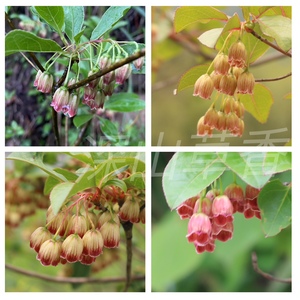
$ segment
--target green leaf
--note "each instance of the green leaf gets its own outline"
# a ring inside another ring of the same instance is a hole
[[[55,168],[54,171],[55,171],[60,174],[61,174],[69,181],[74,181],[79,177],[76,174],[68,170],[60,168]]]
[[[81,39],[81,37],[83,34],[85,30],[85,26],[84,29],[78,33],[78,34],[74,36],[74,40],[76,44],[79,44]]]
[[[275,15],[277,16],[265,16],[258,19],[257,21],[260,26],[260,28],[265,35],[274,38],[276,42],[280,48],[287,52],[287,51],[291,49],[292,38],[291,29],[291,19],[280,15]]]
[[[163,187],[166,199],[169,206],[172,210],[177,207],[189,198],[196,195],[203,190],[223,174],[226,168],[222,162],[221,163],[216,153],[193,153],[181,152],[175,154],[169,162],[164,171],[163,178]]]
[[[265,123],[267,120],[270,112],[271,106],[272,106],[274,101],[271,93],[268,88],[267,88],[263,85],[259,83],[256,83],[254,87],[253,95],[248,94],[244,94],[239,96],[241,101],[244,105],[246,110],[257,120],[261,123]]]
[[[111,96],[108,101],[105,102],[105,109],[106,109],[119,112],[130,112],[139,111],[145,109],[145,101],[141,100],[137,94],[133,93],[116,93]]]
[[[127,190],[127,186],[123,180],[115,179],[111,179],[106,182],[105,183],[102,187],[109,186],[115,186],[119,187],[122,191],[126,192]]]
[[[292,153],[290,152],[268,152],[266,155],[263,168],[266,175],[267,174],[273,174],[286,171],[291,170],[291,166],[292,160],[291,162],[292,157]]]
[[[88,165],[94,166],[94,161],[91,155],[91,153],[85,152],[67,152],[66,154],[74,158],[75,158],[80,161],[83,162]]]
[[[254,62],[264,54],[270,47],[266,44],[262,42],[251,34],[249,33],[245,33],[247,34],[242,35],[241,40],[244,44],[248,54],[248,59],[250,64]]]
[[[69,182],[65,182],[57,185],[53,188],[50,194],[50,199],[53,212],[55,216],[59,211],[62,205],[63,205],[74,185],[74,183]]]
[[[145,189],[145,178],[143,173],[137,172],[139,173],[135,173],[128,177],[124,179],[125,184],[126,182],[127,187],[133,187],[141,189]]]
[[[250,185],[256,188],[262,188],[266,183],[271,178],[272,174],[265,174],[263,166],[266,153],[254,152],[240,152],[242,153],[234,152],[229,152],[227,153],[218,153],[219,158],[223,161],[223,163],[245,182]]]
[[[93,118],[93,114],[86,114],[82,115],[77,115],[73,118],[73,122],[74,124],[77,128],[80,127],[89,121]]]
[[[119,134],[117,128],[114,123],[113,124],[110,120],[100,117],[99,117],[101,129],[102,133],[105,135],[108,140],[115,143],[118,142],[119,138]]]
[[[123,49],[125,51],[130,55],[134,54],[136,51],[137,50],[141,50],[145,48],[145,44],[141,43],[127,43],[121,46]]]
[[[206,23],[215,20],[227,21],[228,19],[227,15],[224,13],[213,7],[205,6],[184,6],[186,7],[181,7],[176,10],[174,20],[174,26],[175,32],[179,32],[181,31],[188,26],[196,22]]]
[[[62,181],[60,181],[55,178],[51,176],[47,176],[49,177],[47,178],[45,183],[43,193],[44,191],[44,195],[49,195],[51,191],[55,186],[61,182]]]
[[[228,50],[231,39],[232,40],[236,38],[233,36],[237,35],[240,31],[241,26],[241,22],[238,15],[236,13],[230,18],[229,18],[226,24],[223,29],[221,34],[216,42],[214,47],[218,50],[224,49],[223,50],[224,53],[226,48]],[[224,48],[224,43],[226,39],[227,45],[226,44]],[[227,39],[229,33],[229,31],[231,36]]]
[[[44,164],[43,160],[43,156],[44,154],[40,152],[34,153],[36,152],[21,152],[23,153],[18,152],[14,152],[9,155],[6,159],[10,160],[14,160],[26,162],[38,167],[45,172],[57,180],[61,182],[62,181],[66,181],[66,178],[62,175],[54,171],[51,167]]]
[[[215,46],[223,30],[223,28],[216,28],[209,30],[200,35],[198,39],[202,44],[210,48],[215,48]]]
[[[209,66],[210,65],[200,65],[192,68],[182,75],[179,81],[177,88],[176,93],[181,91],[187,88],[194,87],[194,85],[197,79],[202,75],[206,73]]]
[[[82,6],[64,6],[63,9],[64,9],[65,21],[65,28],[64,30],[71,41],[71,42],[75,42],[75,36],[78,42],[80,38],[76,37],[81,31],[84,20],[84,7]]]
[[[258,204],[261,211],[262,220],[263,228],[266,237],[270,237],[276,235],[283,229],[287,227],[291,224],[291,187],[283,185],[279,180],[273,180],[265,185],[259,194],[258,199]]]
[[[91,40],[95,40],[100,38],[101,37],[107,32],[127,13],[130,8],[130,6],[110,6],[106,11],[101,18],[100,22],[98,23],[96,27],[93,31],[91,36]]]
[[[57,32],[60,34],[62,28],[64,24],[64,10],[62,6],[35,6],[35,9],[39,16]]]
[[[5,37],[5,56],[13,54],[17,52],[58,52],[62,51],[61,47],[55,42],[49,39],[44,39],[36,36],[35,34],[21,30],[11,30]]]

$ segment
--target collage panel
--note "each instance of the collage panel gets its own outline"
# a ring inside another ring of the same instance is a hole
[[[291,292],[292,256],[291,212],[292,198],[292,186],[291,182],[292,156],[291,152],[152,152],[152,292]]]
[[[145,292],[145,192],[145,152],[140,152],[63,152],[6,152],[5,172],[5,292]]]
[[[292,31],[292,6],[224,6],[220,7],[202,6],[153,6],[152,11],[152,146],[282,146],[291,145],[292,129],[291,125]]]
[[[145,6],[5,6],[5,21],[5,146],[145,146]]]

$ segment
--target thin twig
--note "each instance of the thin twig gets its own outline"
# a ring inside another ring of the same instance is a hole
[[[283,76],[275,78],[263,79],[255,79],[255,82],[268,82],[281,80],[286,78],[292,76],[292,73],[291,72]]]
[[[278,51],[287,56],[292,57],[292,54],[288,52],[285,52],[285,51],[274,44],[270,42],[266,39],[260,36],[254,31],[250,29],[248,29],[248,33],[249,32],[258,39],[264,43],[268,45]]]
[[[141,57],[145,56],[145,49],[142,49],[137,52],[129,56],[128,57],[113,64],[109,67],[99,71],[93,74],[85,79],[78,82],[72,85],[68,86],[69,92],[82,86],[84,86],[88,83],[118,68],[135,60]]]
[[[269,280],[276,281],[284,283],[291,283],[292,281],[292,279],[290,278],[285,279],[277,278],[269,274],[264,272],[258,267],[257,256],[255,252],[253,252],[252,255],[252,262],[253,268],[256,272],[264,277]]]
[[[52,122],[53,130],[55,135],[56,145],[58,146],[62,145],[60,143],[60,139],[58,125],[57,117],[57,113],[52,106]]]
[[[106,279],[98,278],[78,277],[74,278],[66,277],[54,277],[41,274],[13,266],[9,264],[5,264],[5,268],[18,273],[28,276],[33,277],[44,280],[59,283],[107,283],[122,282],[126,281],[126,277],[112,278],[104,278]],[[133,281],[137,281],[144,280],[146,276],[135,276],[131,278]]]

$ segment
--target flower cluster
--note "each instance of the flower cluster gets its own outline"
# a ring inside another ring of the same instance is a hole
[[[81,96],[82,98],[82,103],[88,105],[92,111],[93,110],[102,109],[106,100],[113,94],[115,87],[123,84],[130,75],[132,71],[131,64],[126,64],[93,80],[84,86],[82,97],[79,88],[70,93],[68,87],[78,82],[73,78],[68,81],[68,83],[58,88],[54,93],[51,104],[50,104],[56,112],[60,112],[71,117],[76,116]],[[39,70],[34,81],[34,86],[40,91],[44,93],[51,93],[54,86],[53,76],[47,71],[43,72]],[[88,76],[90,76],[101,70],[108,68],[113,64],[125,58],[126,57],[118,56],[113,60],[110,55],[105,54],[100,57],[98,64],[93,69],[89,71]],[[142,67],[145,59],[142,57],[133,62],[134,67],[139,71]]]
[[[179,206],[177,208],[177,212],[181,219],[189,219],[188,228],[188,232],[186,236],[189,243],[193,243],[198,254],[205,252],[213,252],[215,248],[215,241],[217,240],[225,242],[231,239],[233,235],[233,214],[237,212],[243,213],[246,218],[256,217],[260,219],[261,218],[259,208],[257,204],[257,198],[260,190],[248,185],[244,193],[243,189],[238,185],[234,183],[226,187],[223,194],[220,194],[220,191],[216,189],[211,189],[203,196],[197,196],[189,198]]]
[[[206,113],[206,114],[199,119],[197,126],[197,133],[199,136],[212,135],[213,128],[220,131],[227,130],[235,136],[242,136],[244,129],[244,123],[243,119],[244,115],[244,104],[238,99],[238,94],[253,94],[255,79],[252,73],[248,72],[247,61],[247,52],[245,46],[240,40],[231,45],[228,51],[228,55],[222,52],[218,53],[213,62],[213,66],[214,70],[209,74],[207,73],[200,76],[195,82],[193,95],[198,96],[204,99],[210,99],[214,90],[218,91],[219,94],[223,95],[219,110],[217,110],[214,102],[212,105]]]
[[[37,259],[45,266],[79,262],[83,264],[92,264],[100,254],[102,254],[104,248],[118,248],[120,241],[120,226],[121,222],[129,222],[134,223],[141,222],[145,223],[145,205],[144,192],[137,189],[130,189],[125,193],[117,187],[113,186],[106,186],[101,191],[98,187],[93,191],[87,191],[77,194],[77,196],[66,203],[56,215],[50,205],[47,212],[46,226],[37,228],[32,234],[30,240],[30,247],[34,249],[37,253]]]

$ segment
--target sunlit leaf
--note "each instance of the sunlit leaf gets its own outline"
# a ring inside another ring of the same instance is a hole
[[[70,182],[65,182],[57,185],[53,188],[50,194],[50,197],[51,205],[54,215],[56,215],[59,211],[62,205],[63,205],[74,185],[74,183]]]
[[[291,187],[283,185],[279,180],[273,180],[265,185],[259,194],[258,199],[258,204],[261,211],[263,229],[267,238],[276,235],[283,229],[287,227],[291,224]]]
[[[271,93],[268,88],[267,88],[263,85],[259,83],[255,83],[254,91],[253,95],[246,94],[242,95],[239,96],[241,101],[244,105],[246,110],[257,120],[261,123],[265,123],[267,121],[270,111],[272,105],[274,101]]]
[[[230,152],[226,153],[217,153],[222,162],[245,182],[250,185],[256,188],[260,188],[265,185],[267,181],[271,178],[272,174],[265,174],[263,167],[265,157],[266,153],[256,152]]]
[[[226,167],[219,159],[216,153],[198,153],[178,152],[172,157],[164,171],[163,178],[163,188],[168,205],[172,210],[189,198],[196,195],[208,186],[214,181],[222,175],[226,168]]]
[[[278,16],[265,16],[258,19],[258,23],[263,33],[267,36],[274,38],[279,47],[285,51],[287,51],[291,49],[292,38],[291,27],[291,19],[280,15],[276,15]]]
[[[287,171],[287,170],[291,170],[292,158],[292,153],[290,152],[268,152],[266,155],[263,167],[265,173],[268,174],[272,174]]]
[[[210,65],[200,65],[192,68],[182,75],[179,81],[177,88],[177,92],[179,92],[187,88],[194,87],[194,85],[197,79],[202,75],[206,73],[209,66]]]
[[[186,27],[196,22],[205,23],[215,20],[227,21],[228,18],[226,14],[213,7],[207,6],[184,6],[186,7],[181,7],[176,10],[174,20],[174,26],[175,32],[179,32],[181,31]]]

